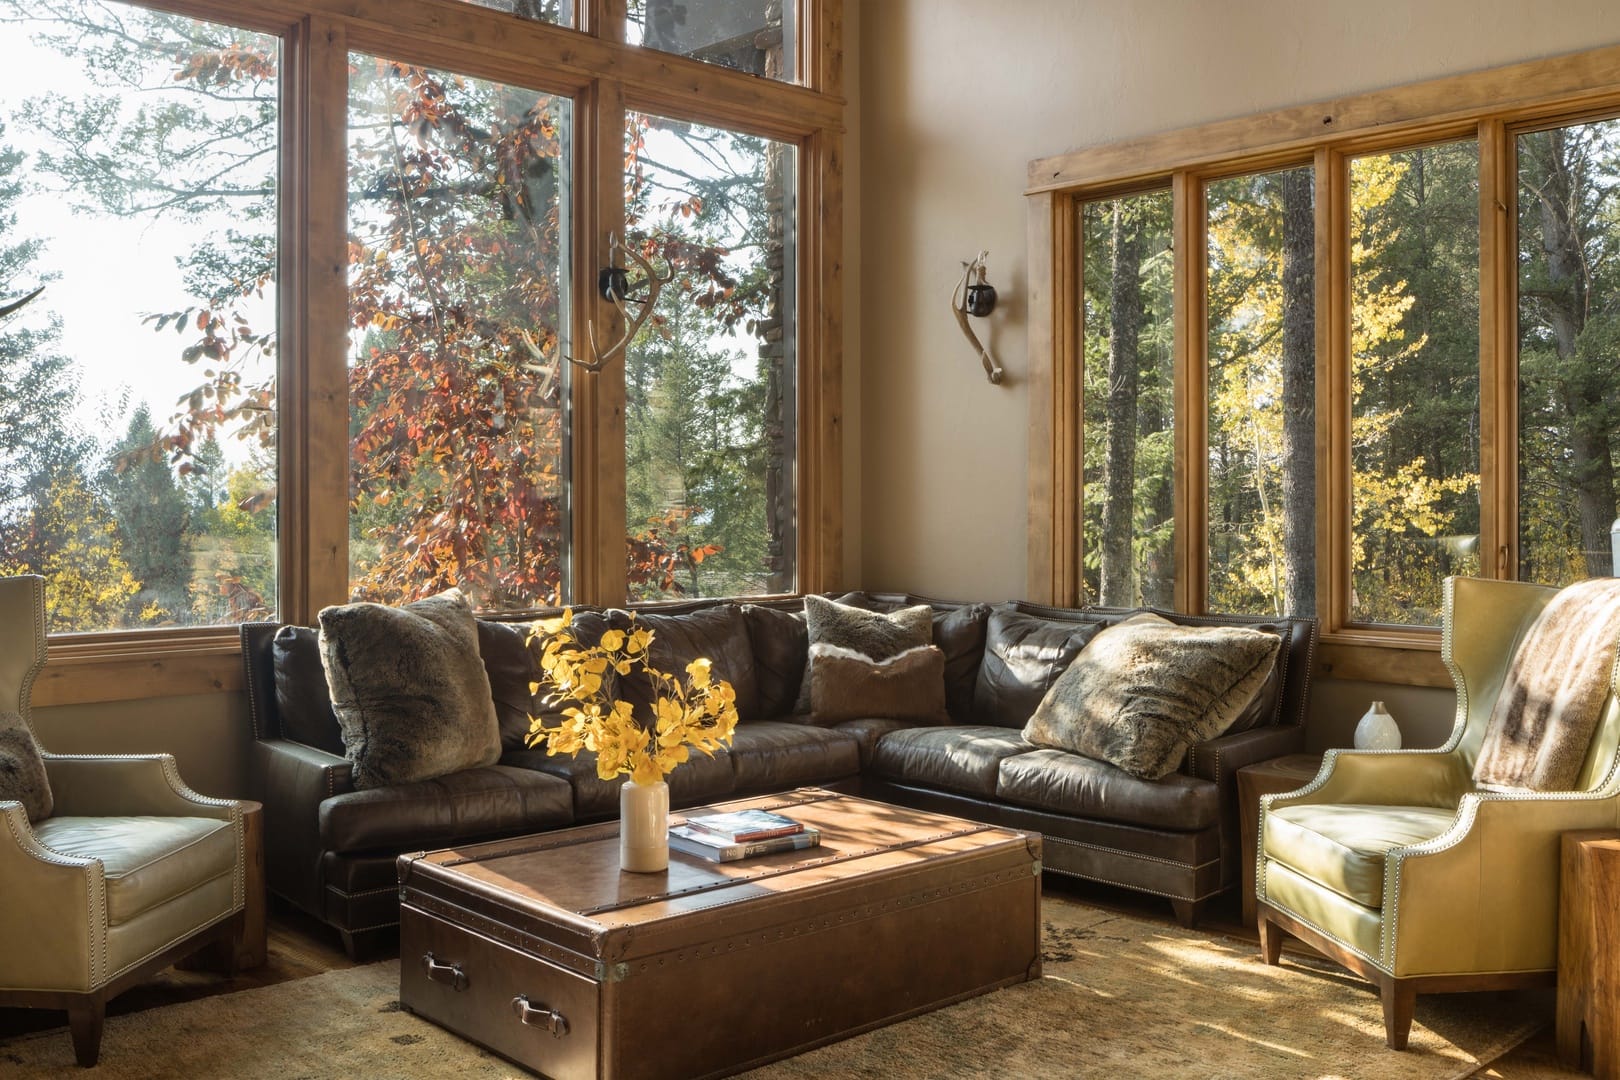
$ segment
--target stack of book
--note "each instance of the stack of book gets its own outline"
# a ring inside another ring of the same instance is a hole
[[[743,810],[729,812],[688,815],[683,823],[672,825],[669,830],[669,847],[716,862],[725,862],[777,852],[809,848],[820,843],[820,830],[784,816],[763,810]]]

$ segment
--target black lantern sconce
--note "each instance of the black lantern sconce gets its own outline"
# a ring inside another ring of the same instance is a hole
[[[953,292],[952,307],[958,326],[978,354],[991,384],[1001,384],[1005,371],[983,345],[974,331],[968,317],[985,318],[994,311],[997,299],[996,289],[986,282],[988,251],[981,251],[972,261],[963,263],[964,273]]]

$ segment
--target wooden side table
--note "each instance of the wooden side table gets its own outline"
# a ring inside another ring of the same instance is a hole
[[[1241,856],[1243,871],[1241,890],[1241,915],[1244,926],[1252,928],[1257,924],[1255,891],[1258,830],[1259,800],[1262,795],[1286,793],[1304,786],[1317,775],[1323,758],[1318,754],[1298,754],[1277,758],[1241,768],[1236,774],[1239,808]]]
[[[1620,1080],[1620,910],[1614,900],[1620,886],[1620,830],[1588,830],[1563,833],[1561,840],[1561,863],[1556,1028],[1557,1055],[1562,1064],[1591,1072],[1597,1080]]]

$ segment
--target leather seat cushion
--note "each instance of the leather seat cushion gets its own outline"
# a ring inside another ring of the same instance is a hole
[[[889,718],[857,718],[833,725],[831,729],[851,736],[857,740],[862,769],[869,768],[878,740],[890,732],[915,726],[914,722]]]
[[[335,852],[396,851],[440,847],[465,841],[569,824],[573,821],[573,797],[568,784],[556,777],[526,769],[496,765],[464,770],[428,780],[343,793],[324,800],[319,807],[319,830],[324,849]]]
[[[1289,806],[1266,814],[1263,841],[1264,856],[1341,895],[1373,909],[1382,907],[1386,853],[1391,849],[1427,841],[1445,831],[1455,819],[1454,810],[1417,806],[1323,804]]]
[[[854,776],[860,771],[859,743],[855,736],[837,730],[784,721],[765,721],[737,726],[729,751],[737,791],[742,793],[785,790],[792,787],[830,782]]]
[[[625,777],[603,780],[597,775],[596,753],[584,750],[576,755],[547,755],[544,749],[511,752],[502,758],[503,764],[562,780],[570,790],[574,817],[580,821],[618,816],[619,810],[619,789]],[[713,756],[694,750],[689,758],[668,775],[671,805],[680,806],[709,802],[730,795],[734,789],[732,769],[727,750],[722,749]]]
[[[929,726],[894,731],[879,738],[872,760],[872,769],[881,776],[901,782],[924,785],[989,798],[995,798],[1002,764],[1005,759],[1037,750],[1016,730],[995,726]]]
[[[101,859],[105,869],[109,926],[122,924],[234,869],[238,856],[236,833],[227,821],[211,818],[151,816],[111,817],[63,817],[49,818],[34,825],[34,835],[45,847],[67,856]]]
[[[1157,780],[1141,780],[1112,765],[1061,750],[1043,749],[1001,760],[995,796],[1009,803],[1066,815],[1162,829],[1193,831],[1218,826],[1221,808],[1218,786],[1210,781],[1174,773]]]

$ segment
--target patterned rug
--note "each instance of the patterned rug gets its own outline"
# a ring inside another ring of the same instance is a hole
[[[1286,957],[1281,967],[1266,968],[1252,943],[1155,924],[1049,895],[1044,899],[1044,977],[841,1042],[746,1074],[752,1079],[950,1077],[1196,1078],[1395,1080],[1449,1080],[1468,1076],[1529,1037],[1549,1014],[1545,998],[1522,993],[1420,996],[1408,1051],[1394,1054],[1383,1046],[1380,1002],[1372,988],[1329,964]],[[99,1069],[89,1074],[74,1067],[70,1042],[63,1028],[0,1042],[0,1074],[9,1077],[93,1077],[97,1080],[258,1080],[342,1080],[455,1076],[461,1080],[519,1080],[530,1075],[400,1009],[397,1000],[398,962],[390,961],[108,1019]]]

